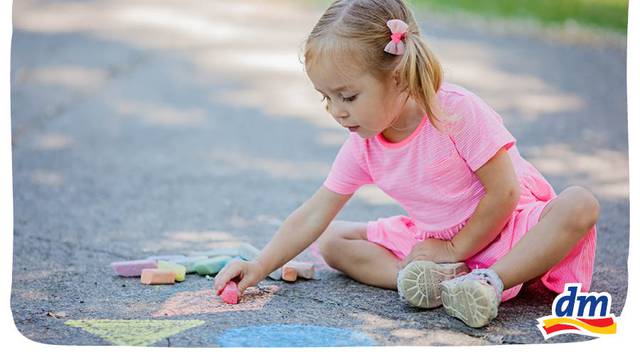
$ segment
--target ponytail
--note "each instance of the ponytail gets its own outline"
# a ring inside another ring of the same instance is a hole
[[[399,78],[407,85],[409,93],[427,114],[430,121],[437,129],[442,129],[441,124],[448,120],[447,115],[443,113],[436,95],[443,81],[443,73],[441,65],[434,55],[419,35],[408,34],[405,43],[405,52],[398,65],[399,74]]]

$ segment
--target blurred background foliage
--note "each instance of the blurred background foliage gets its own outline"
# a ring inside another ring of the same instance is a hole
[[[585,27],[605,29],[619,33],[626,34],[628,14],[628,1],[624,0],[405,0],[409,3],[414,5],[418,9],[446,11],[459,11],[481,15],[487,17],[502,17],[502,18],[535,20],[547,25],[562,25],[568,23],[574,23]],[[309,0],[319,4],[330,4],[334,0]]]

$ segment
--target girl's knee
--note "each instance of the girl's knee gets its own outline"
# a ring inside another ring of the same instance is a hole
[[[330,267],[340,269],[341,265],[345,261],[347,254],[345,247],[349,241],[358,240],[364,240],[367,238],[366,231],[366,223],[361,223],[345,221],[339,221],[337,220],[332,222],[318,239],[318,248],[321,255],[325,261]]]
[[[342,233],[341,229],[342,227],[340,222],[334,221],[327,228],[317,240],[318,248],[320,253],[327,264],[332,267],[335,265],[335,261],[336,255],[339,251],[335,251],[340,247],[340,243],[345,240]]]
[[[566,190],[569,196],[568,202],[572,209],[571,214],[569,217],[571,226],[581,229],[589,229],[596,224],[600,213],[600,204],[593,194],[588,190],[579,186],[572,186]]]
[[[325,237],[324,235],[318,239],[318,248],[321,255],[328,264],[329,262],[335,252],[336,247],[338,246],[337,242],[343,240],[333,236],[329,236],[328,233]]]

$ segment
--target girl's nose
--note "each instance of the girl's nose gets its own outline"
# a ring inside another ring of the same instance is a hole
[[[327,109],[334,118],[340,122],[348,116],[347,112],[343,109],[337,106],[332,106],[327,108]]]

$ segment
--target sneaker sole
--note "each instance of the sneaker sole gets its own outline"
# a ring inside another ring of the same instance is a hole
[[[466,325],[476,328],[482,327],[486,325],[497,316],[497,301],[495,291],[491,286],[486,286],[474,281],[470,281],[448,286],[445,284],[442,285],[442,302],[446,313],[463,321]]]
[[[434,308],[442,305],[440,282],[468,273],[469,270],[465,264],[461,262],[453,263],[442,263],[438,264],[430,261],[419,260],[410,263],[403,269],[398,274],[397,286],[400,297],[411,305],[422,308]]]

